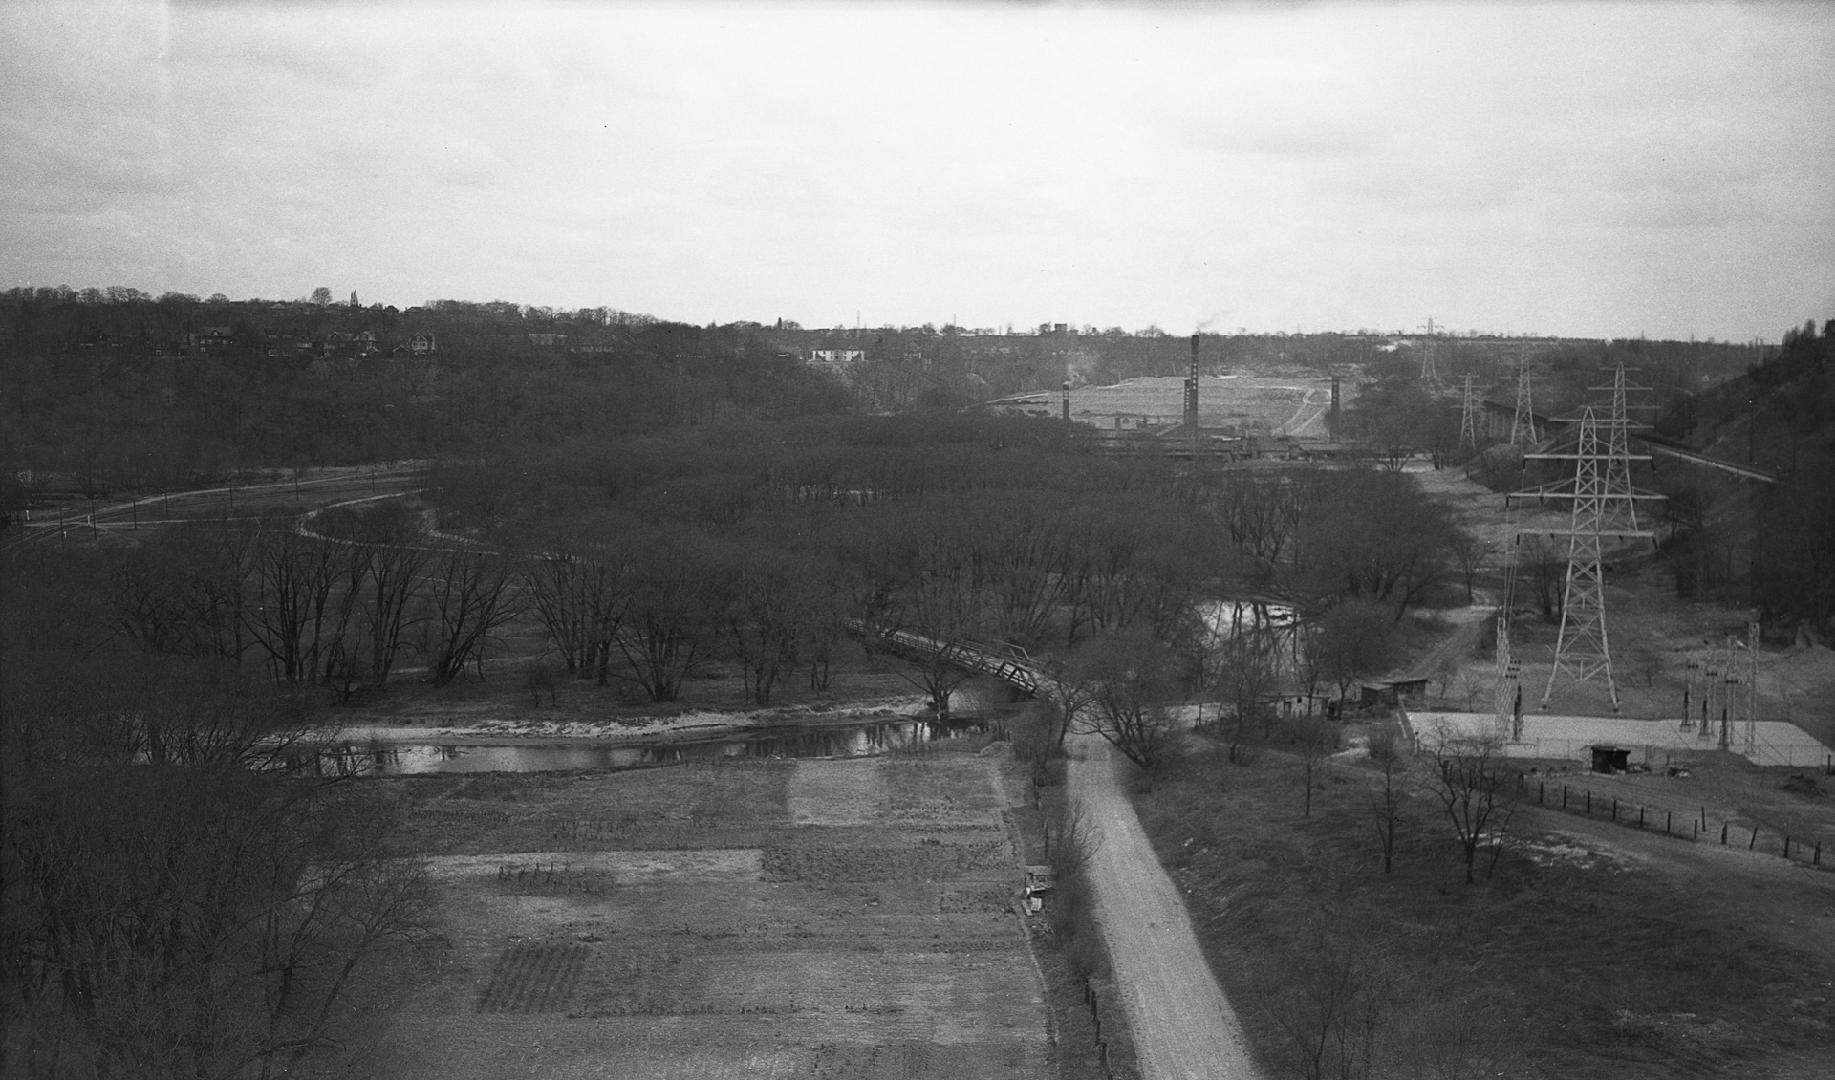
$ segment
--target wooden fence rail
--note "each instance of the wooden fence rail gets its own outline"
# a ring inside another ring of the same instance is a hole
[[[1519,790],[1527,798],[1532,781],[1537,806],[1587,817],[1602,817],[1627,828],[1655,832],[1660,827],[1665,836],[1692,842],[1717,843],[1722,846],[1743,846],[1745,850],[1772,855],[1817,868],[1835,869],[1835,850],[1825,864],[1823,838],[1797,836],[1761,825],[1743,825],[1720,820],[1718,832],[1712,828],[1705,805],[1679,811],[1675,807],[1625,803],[1617,795],[1596,797],[1590,789],[1562,784],[1557,785],[1522,774],[1518,777]]]

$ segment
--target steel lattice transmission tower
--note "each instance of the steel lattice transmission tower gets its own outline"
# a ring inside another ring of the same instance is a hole
[[[1433,319],[1430,315],[1425,325],[1426,336],[1423,340],[1423,349],[1421,358],[1419,380],[1430,386],[1439,386],[1439,380],[1436,363],[1436,340],[1435,336],[1436,327]]]
[[[1511,625],[1519,557],[1521,534],[1515,529],[1514,516],[1507,510],[1510,528],[1508,546],[1505,556],[1505,588],[1503,601],[1497,614],[1496,649],[1497,671],[1494,699],[1494,711],[1499,735],[1511,742],[1522,742],[1522,694],[1520,680],[1520,662],[1514,655],[1511,643]]]
[[[1480,401],[1475,386],[1474,375],[1468,372],[1464,377],[1463,383],[1460,446],[1470,446],[1474,451],[1478,449],[1477,421]]]
[[[1602,532],[1607,511],[1607,492],[1599,449],[1596,419],[1590,406],[1582,415],[1575,470],[1575,482],[1561,624],[1553,667],[1541,704],[1546,706],[1557,681],[1564,675],[1579,683],[1604,675],[1615,713],[1620,706],[1612,671],[1602,563]]]
[[[1533,410],[1531,374],[1526,357],[1519,357],[1515,406],[1510,437],[1511,446],[1533,446],[1541,442]]]
[[[1569,539],[1561,623],[1553,666],[1541,703],[1545,708],[1562,677],[1577,683],[1604,676],[1614,712],[1620,704],[1612,671],[1602,556],[1605,539],[1654,539],[1654,532],[1621,525],[1619,505],[1657,496],[1609,490],[1608,475],[1616,456],[1609,446],[1601,447],[1599,419],[1590,405],[1580,417],[1578,442],[1573,453],[1542,453],[1525,455],[1526,459],[1572,461],[1574,469],[1571,485],[1515,493],[1515,497],[1562,498],[1573,500],[1568,530],[1537,529],[1533,531]],[[1622,452],[1625,462],[1650,458]]]
[[[1610,411],[1606,426],[1606,459],[1605,488],[1608,496],[1607,509],[1607,524],[1635,530],[1639,527],[1636,507],[1639,497],[1632,484],[1629,439],[1633,424],[1629,417],[1631,408],[1649,408],[1644,405],[1632,406],[1628,400],[1628,391],[1645,391],[1650,388],[1629,386],[1626,381],[1626,369],[1622,362],[1615,365],[1611,385],[1590,387],[1590,391],[1610,391]]]

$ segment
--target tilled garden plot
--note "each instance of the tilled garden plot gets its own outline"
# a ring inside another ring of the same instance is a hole
[[[441,975],[396,1019],[391,1051],[376,1075],[412,1077],[948,1077],[952,1080],[1042,1077],[1056,1073],[1042,986],[1010,904],[1024,873],[1001,820],[1004,798],[994,762],[962,754],[921,758],[750,764],[512,781],[405,788],[429,864],[447,949]]]

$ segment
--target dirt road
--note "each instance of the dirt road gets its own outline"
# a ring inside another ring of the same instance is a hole
[[[1101,836],[1088,868],[1100,923],[1132,1028],[1141,1072],[1147,1080],[1254,1080],[1258,1077],[1237,1018],[1206,964],[1177,888],[1163,871],[1127,797],[1125,781],[1128,762],[1097,735],[1080,736],[1069,768],[1070,795]]]

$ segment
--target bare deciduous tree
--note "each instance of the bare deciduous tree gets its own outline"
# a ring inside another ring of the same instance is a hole
[[[1405,763],[1395,728],[1385,726],[1370,737],[1368,751],[1371,762],[1382,771],[1382,787],[1371,798],[1372,821],[1382,853],[1384,874],[1392,873],[1397,841],[1404,820],[1403,809],[1409,796],[1404,769]]]
[[[1211,668],[1206,681],[1219,694],[1222,713],[1219,718],[1229,737],[1228,760],[1232,763],[1242,763],[1245,743],[1258,730],[1264,739],[1273,725],[1274,701],[1281,684],[1276,642],[1272,634],[1261,626],[1239,625],[1216,642],[1207,655],[1207,666]]]
[[[1283,970],[1280,982],[1264,991],[1263,1003],[1285,1036],[1285,1056],[1290,1071],[1306,1080],[1368,1080],[1376,1065],[1379,1038],[1387,1027],[1390,1002],[1394,991],[1392,967],[1374,948],[1352,941],[1304,953],[1300,962]],[[1328,919],[1332,916],[1322,912],[1314,918]]]
[[[731,602],[732,571],[718,551],[692,533],[669,531],[647,536],[634,554],[631,599],[617,643],[639,688],[654,702],[674,701],[679,695],[683,681],[711,655],[722,614]]]
[[[532,607],[570,675],[595,678],[602,687],[609,681],[610,656],[631,598],[629,576],[621,553],[608,548],[565,543],[528,561],[522,573]]]
[[[1166,647],[1140,629],[1095,640],[1079,657],[1078,672],[1073,677],[1087,686],[1091,704],[1083,713],[1078,730],[1100,735],[1136,764],[1147,769],[1160,762],[1173,745],[1177,730],[1177,718],[1168,705],[1172,695],[1172,680]]]
[[[1348,694],[1350,687],[1360,679],[1380,672],[1393,662],[1392,619],[1383,605],[1366,602],[1353,602],[1335,606],[1322,617],[1316,631],[1306,639],[1311,662],[1319,673],[1336,685],[1341,702]]]
[[[490,634],[510,621],[517,614],[509,592],[512,578],[507,561],[495,554],[456,547],[445,554],[434,568],[427,591],[436,637],[433,642],[430,675],[435,686],[445,686],[459,676],[468,662],[475,662],[482,672],[483,648]]]
[[[413,613],[426,584],[423,576],[433,559],[433,552],[423,548],[399,544],[378,544],[372,547],[367,602],[364,612],[369,648],[369,676],[375,689],[385,688],[390,673],[401,652],[407,633],[419,620]]]
[[[1317,767],[1324,755],[1338,746],[1339,732],[1336,725],[1323,717],[1309,715],[1290,718],[1286,725],[1289,736],[1298,747],[1302,758],[1304,795],[1303,804],[1303,816],[1310,817],[1312,795]]]
[[[1452,827],[1461,851],[1467,884],[1474,883],[1478,849],[1487,842],[1491,847],[1489,870],[1493,872],[1517,804],[1517,776],[1503,767],[1501,742],[1496,738],[1457,736],[1443,732],[1435,733],[1430,742],[1436,770],[1430,787]]]

